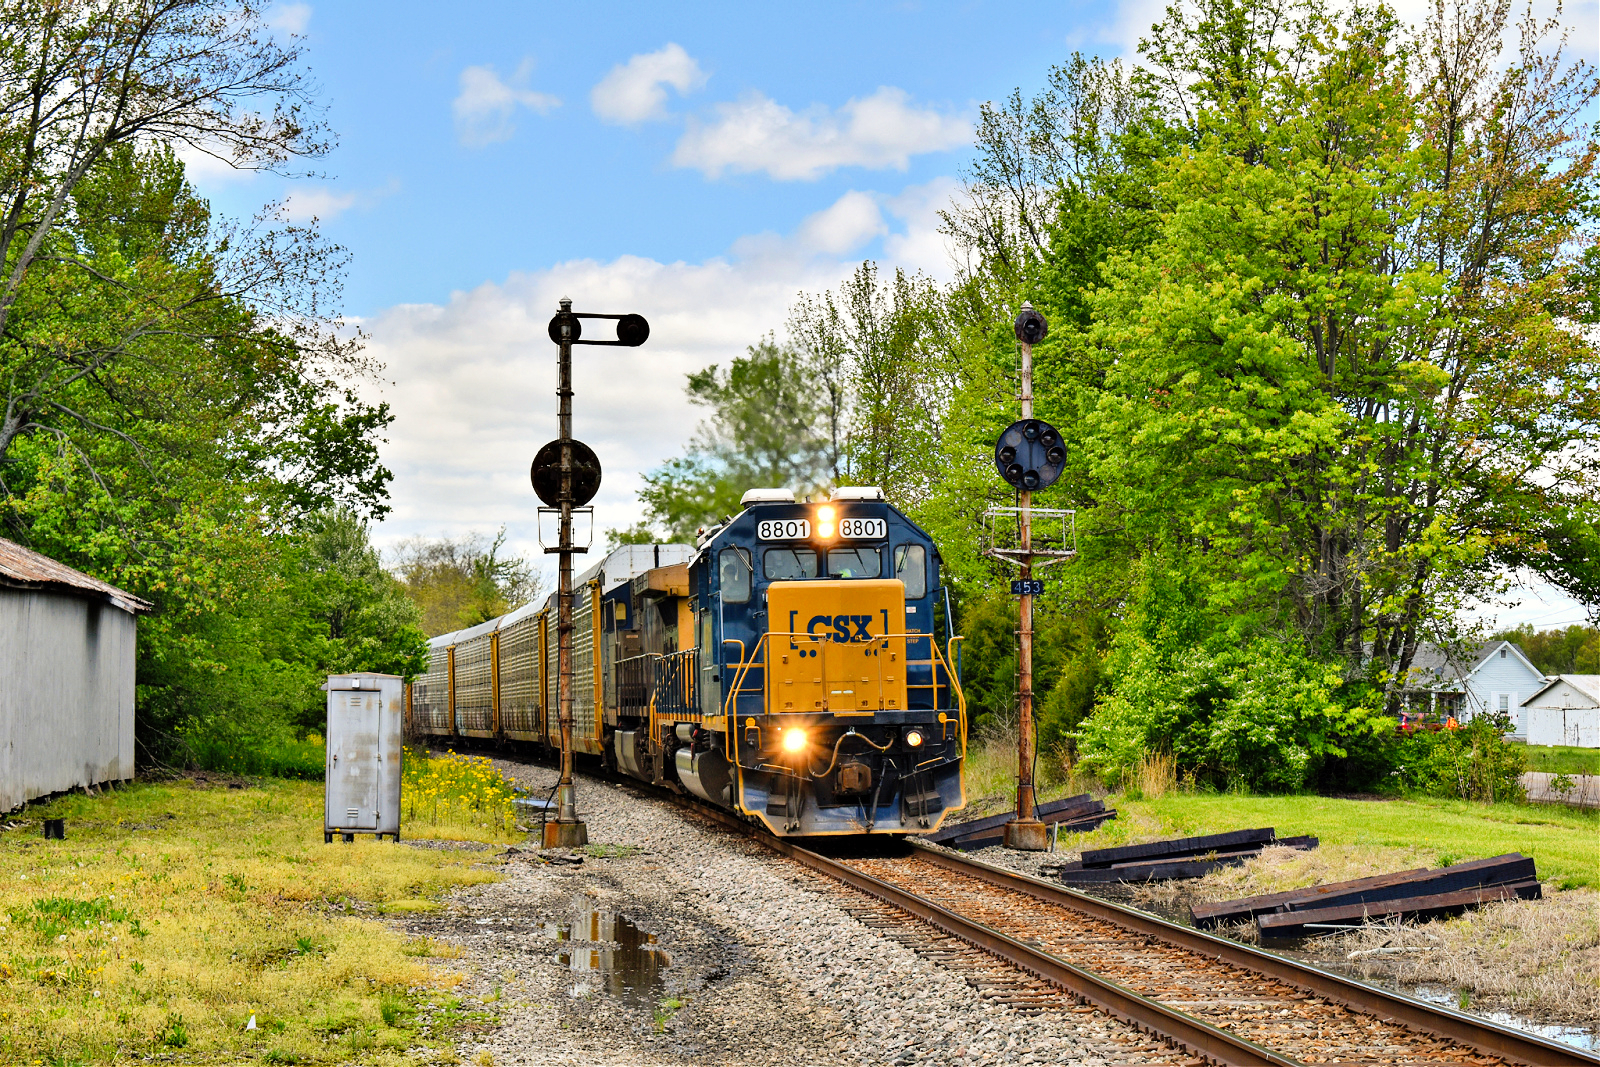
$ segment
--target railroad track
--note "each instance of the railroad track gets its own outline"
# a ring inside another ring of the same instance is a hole
[[[1065,991],[1078,1002],[1101,1010],[1192,1055],[1223,1065],[1416,1065],[1461,1064],[1594,1065],[1600,1059],[1578,1049],[1409,998],[1033,878],[917,844],[905,858],[833,859],[762,834],[755,835],[766,846]]]
[[[1467,1014],[1451,1011],[1060,886],[915,842],[906,857],[835,859],[757,830],[731,814],[629,780],[626,784],[744,835],[822,875],[861,891],[865,899],[845,908],[881,934],[960,971],[990,998],[1022,1011],[1096,1009],[1137,1030],[1094,1049],[1110,1062],[1156,1065],[1203,1061],[1217,1064],[1342,1067],[1419,1067],[1445,1064],[1558,1066],[1600,1064],[1600,1056]]]

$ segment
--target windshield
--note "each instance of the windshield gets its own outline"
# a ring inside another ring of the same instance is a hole
[[[817,576],[817,553],[811,548],[772,548],[766,550],[763,559],[763,572],[766,579],[773,580],[810,579]]]
[[[856,579],[875,578],[879,576],[881,569],[881,562],[878,549],[869,547],[831,549],[827,554],[828,576],[834,578]]]

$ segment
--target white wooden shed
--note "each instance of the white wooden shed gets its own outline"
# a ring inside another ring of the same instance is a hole
[[[1527,742],[1532,745],[1561,745],[1600,749],[1600,675],[1558,675],[1525,702],[1527,717]]]
[[[134,703],[136,616],[152,606],[136,596],[0,537],[0,811],[8,811],[32,799],[75,788],[131,779],[134,774]]]

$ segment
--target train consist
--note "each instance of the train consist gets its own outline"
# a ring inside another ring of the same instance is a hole
[[[788,490],[751,490],[738,517],[702,532],[695,546],[669,544],[619,547],[573,581],[573,748],[598,756],[614,771],[690,793],[786,836],[930,832],[964,802],[961,775],[966,728],[948,591],[940,583],[940,559],[930,537],[872,488],[839,488],[826,503],[797,502]],[[544,602],[432,640],[429,672],[408,691],[407,713],[413,734],[559,745],[556,606],[554,595]]]

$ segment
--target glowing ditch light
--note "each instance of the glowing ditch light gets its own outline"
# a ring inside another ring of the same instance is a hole
[[[904,736],[905,743],[910,747],[915,748],[921,746],[924,740],[922,733],[916,730],[910,730]]]
[[[806,747],[808,739],[806,731],[799,728],[791,728],[784,733],[782,740],[782,746],[785,751],[792,753],[798,753]]]

